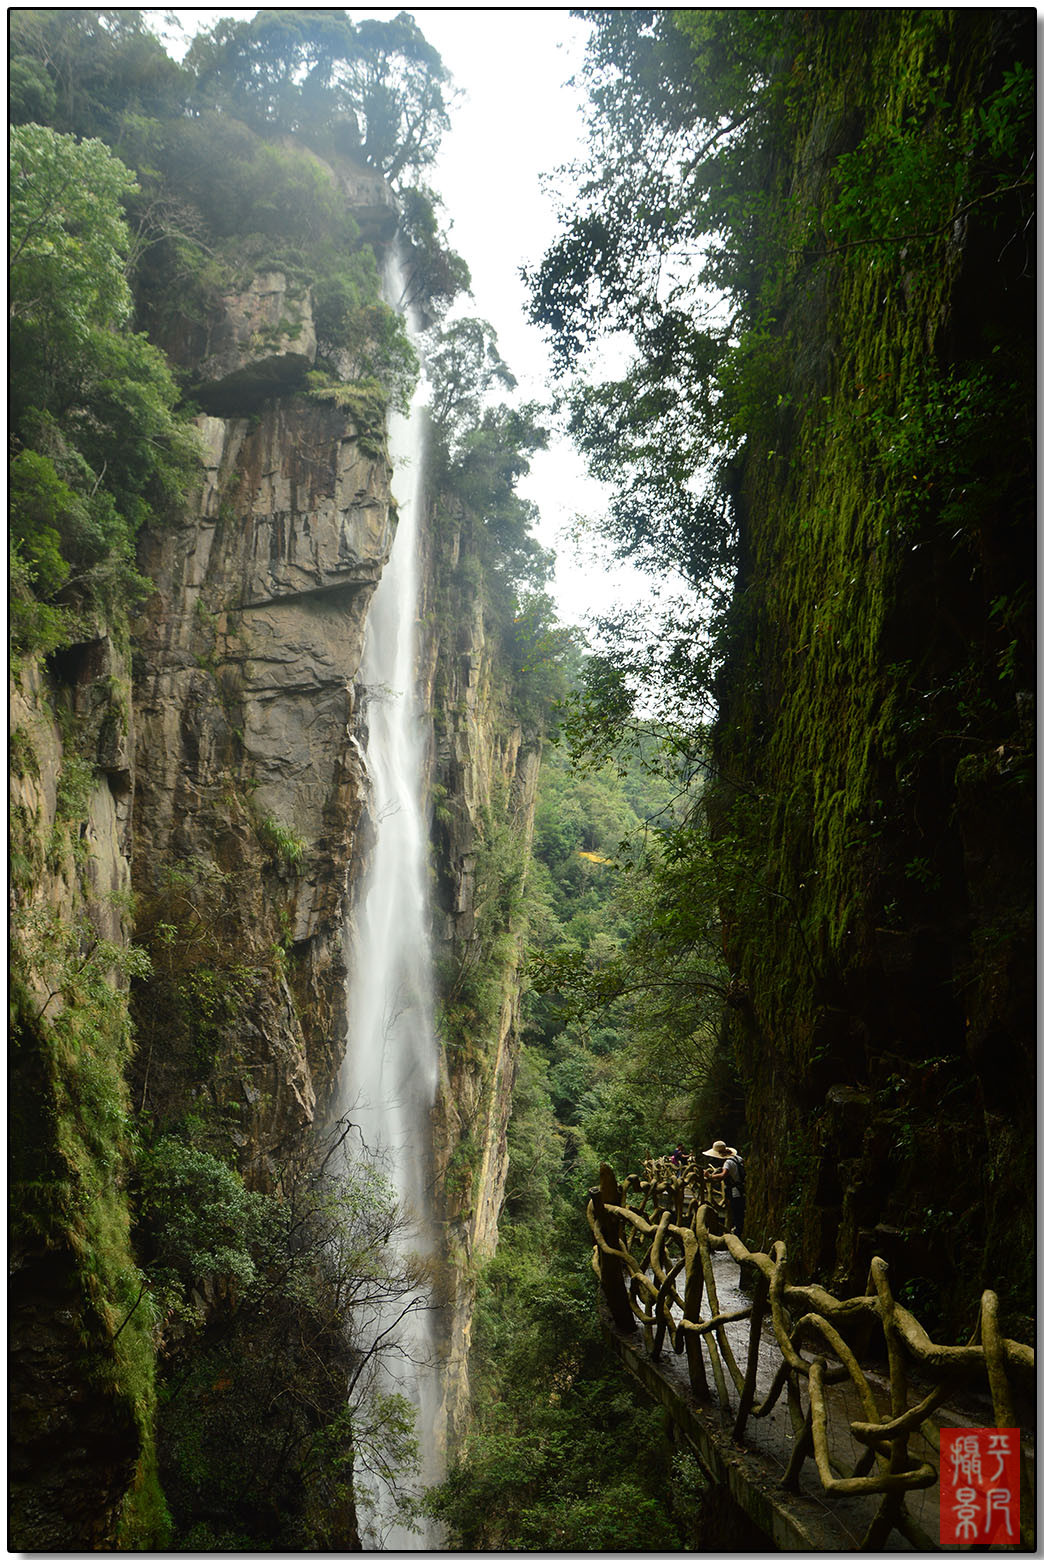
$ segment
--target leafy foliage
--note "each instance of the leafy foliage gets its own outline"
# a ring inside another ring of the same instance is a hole
[[[402,302],[415,302],[436,315],[441,314],[458,294],[470,292],[471,281],[469,268],[461,256],[449,248],[439,226],[438,211],[443,204],[441,198],[425,186],[403,190],[400,200],[398,239],[405,256],[409,280],[406,295]]]
[[[548,1080],[559,1120],[580,1128],[592,1149],[615,1164],[632,1164],[663,1149],[663,1137],[691,1137],[704,1130],[702,1095],[707,1088],[728,981],[722,956],[721,899],[725,884],[742,884],[748,875],[731,861],[725,841],[711,841],[702,813],[700,783],[688,780],[672,749],[663,747],[649,728],[642,756],[618,751],[612,761],[571,769],[559,752],[545,759],[536,827],[528,976],[535,989],[527,996],[528,1038],[550,1061]]]
[[[162,1266],[153,1269],[154,1294],[167,1300],[164,1311],[189,1304],[193,1289],[215,1276],[247,1286],[258,1276],[250,1249],[257,1241],[266,1200],[248,1191],[234,1169],[204,1151],[173,1138],[162,1138],[140,1158],[138,1168],[140,1178],[139,1217],[144,1227],[162,1247]]]
[[[202,97],[216,97],[254,127],[268,131],[298,131],[321,144],[328,136],[345,150],[354,151],[394,183],[405,170],[419,171],[432,162],[448,122],[444,92],[449,79],[440,59],[411,16],[404,12],[389,20],[366,20],[354,25],[346,12],[333,10],[260,11],[252,20],[223,19],[193,41],[187,62],[196,72]]]
[[[439,324],[428,332],[424,354],[430,413],[430,471],[439,498],[435,513],[436,525],[457,524],[460,562],[449,589],[482,602],[486,631],[498,634],[513,712],[529,733],[543,732],[566,692],[566,666],[573,652],[574,635],[556,622],[554,605],[545,590],[554,558],[532,535],[537,516],[534,504],[518,495],[517,486],[530,470],[530,457],[548,444],[543,409],[535,403],[492,402],[490,397],[499,390],[513,391],[517,383],[498,351],[495,333],[487,321],[466,317]]]
[[[795,298],[829,286],[826,275],[811,278],[800,269],[869,247],[877,269],[926,252],[964,212],[986,201],[988,213],[1028,186],[1015,125],[1025,113],[1025,74],[1013,69],[979,107],[957,109],[940,68],[928,68],[907,99],[859,133],[860,109],[840,125],[828,159],[820,145],[810,150],[810,201],[776,199],[775,180],[807,124],[818,26],[795,12],[595,11],[584,76],[589,98],[590,156],[584,165],[567,171],[560,235],[530,276],[532,318],[546,327],[562,375],[583,368],[588,347],[616,336],[632,344],[627,375],[599,383],[579,372],[565,386],[572,432],[595,474],[614,487],[605,530],[621,554],[656,573],[672,565],[713,609],[719,606],[739,560],[734,495],[738,453],[758,434],[782,444],[793,432],[792,406],[812,407],[826,386],[809,381],[808,328],[784,325]],[[910,48],[925,60],[936,46],[937,20],[925,14],[911,21]],[[852,16],[845,21],[847,43],[858,52],[876,35],[873,25]],[[800,365],[800,386],[783,392],[788,361]]]
[[[535,1051],[523,1049],[509,1132],[510,1170],[498,1252],[480,1276],[471,1358],[473,1424],[444,1484],[425,1497],[429,1511],[447,1524],[453,1545],[476,1550],[672,1549],[686,1546],[689,1527],[679,1504],[682,1491],[656,1411],[636,1397],[605,1353],[591,1304],[591,1279],[584,1256],[586,1228],[579,1209],[598,1166],[578,1134],[555,1125],[545,1064]]]
[[[517,495],[517,484],[530,470],[530,455],[548,445],[542,407],[530,402],[515,407],[505,402],[490,404],[489,397],[494,388],[514,389],[516,381],[498,351],[495,332],[485,321],[464,317],[430,331],[425,347],[435,485],[462,506],[469,517],[491,604],[502,624],[517,614],[519,591],[537,596],[548,578],[553,558],[530,534],[536,515],[535,505]]]
[[[477,1422],[467,1437],[466,1454],[453,1464],[446,1482],[425,1499],[432,1513],[448,1525],[453,1545],[474,1550],[674,1549],[684,1542],[672,1520],[669,1464],[664,1437],[652,1409],[640,1405],[606,1360],[589,1301],[589,1276],[578,1266],[552,1272],[548,1247],[553,1227],[545,1225],[543,1242],[536,1226],[508,1230],[481,1280],[475,1326],[473,1394]],[[553,1229],[561,1242],[584,1239],[560,1207]]]
[[[117,623],[146,589],[134,566],[134,536],[146,518],[184,493],[195,447],[175,411],[176,390],[161,353],[144,338],[126,330],[132,304],[124,270],[131,236],[120,204],[134,189],[133,175],[99,140],[81,142],[32,123],[15,129],[11,134],[10,333],[19,369],[12,379],[11,412],[16,449],[11,486],[12,531],[25,584],[36,596],[66,605],[84,603]]]
[[[50,124],[58,131],[81,137],[98,137],[112,145],[124,118],[129,115],[156,117],[176,116],[183,110],[188,74],[170,58],[145,21],[146,13],[132,9],[20,9],[11,15],[12,94],[10,119],[13,124]]]
[[[480,422],[483,404],[494,386],[513,390],[517,382],[498,352],[495,332],[487,322],[474,318],[457,318],[434,333],[425,355],[426,374],[430,388],[429,413],[439,448],[446,460],[452,462],[459,457],[463,436]]]
[[[140,1160],[140,1235],[166,1342],[160,1457],[176,1535],[189,1548],[206,1538],[209,1548],[269,1547],[310,1549],[346,1545],[354,1534],[351,1471],[354,1457],[395,1482],[416,1458],[409,1405],[374,1388],[373,1362],[392,1345],[373,1339],[375,1309],[390,1302],[405,1310],[416,1304],[417,1271],[397,1254],[403,1222],[390,1188],[372,1163],[343,1153],[349,1129],[344,1123],[332,1139],[311,1155],[299,1153],[284,1164],[278,1187],[268,1196],[249,1191],[232,1168],[192,1141],[164,1135],[147,1147]]]
[[[18,126],[11,138],[10,314],[22,332],[22,344],[31,331],[47,332],[51,358],[82,345],[93,326],[110,327],[124,324],[130,312],[130,295],[123,270],[130,240],[119,202],[134,188],[134,176],[99,140],[78,142],[37,125]]]
[[[732,521],[712,492],[735,443],[717,374],[733,345],[748,289],[738,256],[751,253],[740,244],[718,245],[716,236],[735,224],[761,173],[759,134],[768,95],[766,63],[785,26],[777,13],[591,12],[593,30],[584,74],[590,101],[591,155],[584,167],[572,169],[562,234],[529,277],[533,319],[547,328],[561,373],[579,365],[588,346],[617,333],[634,343],[633,362],[625,378],[598,384],[578,382],[569,391],[572,430],[595,472],[618,490],[610,505],[609,533],[627,555],[654,569],[671,562],[694,582],[716,576],[732,562]],[[713,278],[718,296],[706,289]]]
[[[562,750],[544,755],[525,905],[530,943],[524,1026],[508,1131],[509,1163],[497,1254],[480,1275],[471,1362],[473,1423],[445,1482],[426,1502],[448,1526],[452,1544],[475,1549],[670,1549],[692,1546],[699,1505],[686,1459],[672,1456],[655,1411],[634,1396],[603,1347],[595,1316],[583,1208],[601,1156],[627,1165],[686,1130],[692,1084],[680,1058],[699,1069],[708,1043],[689,1032],[694,1020],[680,994],[697,967],[688,938],[706,966],[706,942],[716,914],[712,896],[688,905],[689,884],[678,884],[671,916],[640,887],[644,872],[653,873],[652,835],[678,829],[677,775],[646,760],[570,767]],[[650,987],[669,980],[674,1051],[643,1014],[632,950],[645,934],[649,939],[644,976]],[[657,966],[652,943],[667,935]],[[631,971],[632,988],[622,990],[624,970]],[[700,910],[711,926],[693,927]]]
[[[265,847],[271,851],[275,857],[292,868],[300,869],[304,861],[308,845],[288,827],[269,815],[260,815],[257,820],[257,833]]]

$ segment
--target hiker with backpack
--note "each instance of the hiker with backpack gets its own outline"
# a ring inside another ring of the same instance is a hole
[[[715,1140],[710,1149],[703,1151],[703,1156],[713,1160],[721,1167],[716,1169],[707,1168],[704,1172],[705,1179],[725,1182],[724,1191],[728,1200],[731,1217],[732,1233],[742,1237],[745,1209],[745,1167],[737,1150],[726,1145],[723,1140]]]

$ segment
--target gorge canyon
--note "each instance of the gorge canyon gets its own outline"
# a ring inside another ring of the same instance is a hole
[[[449,71],[412,16],[280,11],[219,16],[175,62],[142,12],[17,11],[11,37],[10,1284],[10,1537],[17,1550],[700,1547],[701,1475],[615,1373],[597,1328],[586,1199],[607,1162],[623,1177],[674,1144],[738,1143],[749,1163],[749,1230],[786,1246],[802,1279],[861,1293],[870,1257],[885,1255],[900,1302],[952,1338],[995,1282],[1013,1339],[1033,1332],[1035,544],[1033,505],[1032,52],[1028,12],[622,12],[586,13],[590,160],[559,200],[559,236],[524,279],[552,356],[546,406],[523,401],[489,323],[466,314],[469,275],[430,177],[449,118]],[[613,621],[597,580],[598,646],[557,620],[534,507],[517,490],[556,425],[605,484],[604,537],[664,590]],[[633,355],[616,379],[583,354],[614,335]]]

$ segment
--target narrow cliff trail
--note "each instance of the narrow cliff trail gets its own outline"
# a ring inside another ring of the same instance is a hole
[[[723,1375],[729,1401],[724,1409],[714,1390],[708,1400],[693,1396],[685,1358],[665,1347],[657,1362],[650,1359],[640,1332],[627,1332],[616,1327],[603,1307],[602,1326],[627,1369],[661,1402],[676,1400],[675,1423],[694,1440],[701,1459],[711,1464],[717,1479],[726,1484],[736,1505],[759,1524],[772,1523],[772,1537],[780,1548],[846,1552],[860,1549],[880,1504],[880,1497],[826,1496],[810,1459],[800,1471],[798,1492],[784,1491],[781,1483],[794,1448],[795,1434],[784,1395],[765,1416],[747,1418],[742,1444],[737,1445],[731,1433],[740,1396],[728,1371]],[[848,1423],[865,1419],[865,1407],[851,1381],[831,1387],[831,1411],[828,1421],[831,1460],[839,1467],[855,1467],[866,1448],[851,1435]],[[925,1541],[916,1545],[895,1530],[886,1537],[887,1551],[914,1552],[939,1547],[941,1486],[937,1483],[905,1492],[905,1510]],[[971,1428],[993,1423],[989,1393],[966,1388],[933,1416],[938,1427]],[[742,1269],[726,1251],[711,1252],[719,1315],[749,1309]],[[769,1317],[763,1319],[758,1353],[756,1403],[766,1400],[783,1360]],[[750,1322],[745,1319],[726,1325],[725,1331],[739,1370],[745,1375],[750,1352]],[[891,1417],[888,1375],[863,1367],[883,1422]],[[910,1439],[910,1455],[932,1461],[935,1454],[922,1436]],[[910,1376],[911,1395],[918,1399],[928,1394],[932,1383]],[[1031,1478],[1035,1465],[1034,1446],[1022,1439]],[[679,1298],[684,1297],[684,1275],[678,1275]],[[700,1317],[709,1315],[705,1296]]]

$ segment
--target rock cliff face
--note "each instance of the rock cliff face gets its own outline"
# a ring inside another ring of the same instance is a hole
[[[205,861],[223,877],[212,914],[235,914],[235,960],[256,972],[222,1047],[231,1061],[206,1082],[257,1178],[265,1181],[265,1162],[285,1135],[299,1133],[329,1098],[345,1042],[343,937],[363,811],[363,774],[353,723],[353,685],[361,654],[366,608],[391,544],[395,523],[388,460],[339,409],[294,395],[269,398],[253,416],[200,418],[205,477],[198,503],[179,525],[146,536],[143,561],[157,588],[138,631],[138,763],[135,829],[135,883],[144,899],[163,897],[172,864]],[[145,1102],[160,1111],[185,1107],[180,1082],[171,1074],[172,1103],[164,1100],[164,1076],[177,1059],[152,1057]],[[249,382],[254,366],[239,355],[230,358],[219,393]]]
[[[128,1101],[118,1082],[105,1094],[105,1074],[117,1080],[126,1055],[125,978],[119,967],[129,939],[129,804],[132,772],[129,681],[124,656],[103,635],[62,654],[48,679],[35,664],[17,669],[11,693],[11,879],[15,935],[11,971],[14,1018],[9,1078],[10,1174],[14,1210],[9,1230],[9,1507],[12,1539],[25,1549],[112,1548],[117,1540],[117,1517],[146,1444],[150,1378],[130,1379],[127,1351],[133,1334],[123,1333],[105,1293],[106,1265],[132,1267],[127,1214],[122,1197],[122,1114]],[[51,1046],[35,1043],[44,1014],[51,1022]],[[96,1119],[103,1099],[111,1117],[108,1131]],[[93,1272],[85,1282],[84,1252],[93,1254]]]
[[[439,495],[430,507],[422,620],[426,625],[422,679],[434,725],[431,784],[433,804],[433,942],[440,1007],[440,1082],[434,1124],[437,1195],[445,1242],[443,1293],[446,1319],[442,1378],[449,1442],[463,1430],[468,1403],[467,1359],[474,1299],[474,1263],[494,1253],[508,1165],[506,1138],[518,1045],[519,903],[532,837],[540,757],[539,740],[525,732],[513,714],[496,638],[487,631],[475,538],[467,515],[457,502]]]
[[[718,829],[746,854],[726,907],[727,953],[737,978],[727,1027],[744,1089],[751,1190],[750,1226],[766,1236],[784,1232],[793,1263],[843,1285],[862,1285],[871,1253],[887,1255],[897,1292],[956,1337],[985,1287],[1004,1279],[1006,1326],[1023,1326],[1032,1309],[1030,1209],[1010,1188],[1032,1183],[1032,866],[1025,842],[1031,837],[1033,681],[1031,403],[1023,323],[1030,305],[1023,236],[1032,220],[1014,182],[990,174],[994,203],[942,228],[931,246],[839,245],[832,262],[796,262],[778,303],[779,407],[748,445],[736,474],[742,562],[720,695]],[[1007,75],[1027,68],[1029,40],[1014,17],[853,14],[843,27],[810,30],[807,103],[781,186],[788,211],[814,212],[831,188],[831,157],[887,142],[898,157],[931,59],[933,88],[971,122]],[[848,117],[851,102],[867,107],[862,131]],[[933,31],[933,51],[920,52],[921,28]],[[945,169],[950,143],[931,152]]]
[[[395,530],[392,474],[382,446],[341,411],[294,392],[302,343],[314,340],[304,299],[288,310],[282,278],[268,274],[228,303],[229,322],[214,325],[200,372],[209,405],[227,407],[283,383],[288,393],[268,396],[253,413],[199,418],[204,479],[198,501],[177,526],[147,534],[142,559],[157,588],[139,627],[136,690],[135,881],[155,921],[171,915],[171,870],[180,864],[185,893],[221,949],[206,955],[237,991],[237,1002],[213,1048],[201,1059],[199,1034],[181,1030],[164,1050],[139,1054],[134,1074],[142,1106],[166,1122],[199,1095],[221,1122],[252,1185],[267,1186],[280,1150],[325,1117],[346,1041],[344,938],[369,836],[364,766],[355,730],[356,689],[367,607]],[[473,1031],[465,1046],[443,1043],[435,1124],[436,1181],[446,1241],[442,1288],[447,1318],[443,1379],[450,1436],[461,1425],[467,1404],[466,1356],[473,1296],[470,1263],[494,1249],[507,1165],[506,1136],[517,1042],[517,928],[483,862],[505,837],[521,874],[531,835],[540,749],[511,716],[509,693],[487,632],[476,557],[459,509],[444,504],[424,538],[421,665],[422,704],[433,716],[436,733],[428,782],[433,817],[434,951],[446,1002],[461,971],[483,970],[485,1001],[466,1018]],[[268,336],[254,328],[263,309]]]
[[[18,1033],[12,1088],[21,1207],[12,1245],[13,1482],[18,1544],[26,1548],[148,1547],[157,1530],[155,1390],[155,1319],[137,1271],[128,1193],[134,1191],[133,1121],[146,1143],[176,1141],[235,1166],[251,1190],[272,1191],[292,1154],[327,1129],[349,1028],[346,951],[372,836],[358,679],[368,607],[397,527],[381,375],[408,377],[409,354],[375,298],[380,256],[396,231],[398,202],[382,179],[338,151],[323,159],[292,138],[274,144],[273,165],[316,196],[304,238],[291,226],[261,234],[229,233],[192,161],[173,159],[173,200],[200,198],[219,236],[193,271],[159,242],[138,277],[140,317],[198,411],[199,477],[187,502],[138,532],[138,567],[154,587],[123,645],[89,626],[78,644],[17,668],[12,707],[12,803]],[[421,680],[437,728],[431,768],[435,942],[444,1008],[457,1026],[444,1036],[435,1153],[443,1249],[447,1421],[452,1432],[466,1410],[471,1259],[493,1248],[503,1192],[517,1013],[518,910],[502,880],[506,846],[517,886],[532,821],[538,753],[514,720],[481,603],[481,568],[457,522],[428,529]],[[192,1304],[212,1320],[228,1298],[220,1278],[193,1291]],[[244,126],[230,132],[248,162],[258,148]],[[338,1527],[343,1542],[358,1541],[350,1511]],[[328,217],[338,238],[316,237]]]
[[[53,656],[48,677],[27,665],[14,692],[13,820],[28,951],[24,972],[26,1016],[71,999],[52,989],[32,945],[87,921],[108,954],[100,975],[120,1011],[114,1067],[123,1109],[163,1133],[191,1119],[194,1140],[235,1161],[249,1186],[269,1190],[287,1153],[326,1123],[347,1037],[345,945],[370,838],[365,767],[357,731],[357,680],[369,601],[388,556],[397,520],[383,431],[302,388],[317,351],[309,291],[268,270],[223,295],[177,356],[197,404],[201,475],[194,495],[173,520],[144,529],[138,563],[155,587],[134,627],[132,659],[102,635]],[[421,680],[437,731],[428,783],[433,811],[434,938],[445,1010],[458,1000],[457,1029],[444,1034],[435,1133],[439,1211],[446,1233],[442,1269],[446,1420],[451,1437],[466,1412],[473,1259],[493,1249],[503,1192],[517,1016],[517,911],[491,858],[507,849],[516,887],[532,827],[538,750],[515,722],[483,613],[477,570],[459,515],[427,530]],[[60,1208],[42,1239],[27,1229],[16,1236],[11,1360],[18,1450],[13,1465],[20,1543],[33,1547],[107,1547],[117,1542],[117,1518],[151,1441],[151,1367],[135,1389],[121,1378],[120,1314],[85,1297],[79,1237]],[[28,1185],[48,1159],[79,1172],[48,1113],[19,1134],[30,1160],[16,1169]],[[134,1272],[120,1147],[107,1183],[128,1272]],[[15,1109],[28,1123],[44,1093],[29,1063],[15,1079]],[[133,985],[132,939],[149,951],[151,976]],[[63,824],[63,796],[74,783],[85,793],[67,814],[87,821]],[[84,1364],[79,1340],[91,1336],[94,1364]],[[98,1360],[109,1361],[112,1379],[98,1385]]]
[[[22,1206],[13,1244],[12,1366],[15,1412],[14,1508],[19,1544],[35,1548],[111,1547],[150,1439],[152,1377],[142,1311],[124,1332],[136,1296],[115,1311],[97,1251],[117,1270],[134,1273],[126,1195],[128,1111],[162,1131],[194,1115],[206,1140],[257,1188],[268,1189],[280,1162],[324,1116],[345,1048],[345,940],[355,879],[366,846],[365,773],[354,730],[355,688],[368,603],[394,538],[395,513],[384,441],[337,408],[294,392],[316,349],[307,290],[290,300],[283,275],[266,272],[216,310],[197,372],[201,400],[223,413],[198,418],[202,473],[195,497],[173,522],[144,531],[138,561],[156,588],[134,630],[133,665],[104,633],[20,669],[12,696],[12,807],[20,1014],[13,1097]],[[132,1048],[128,1000],[132,938],[148,949],[153,969],[130,999],[138,1045]]]
[[[242,412],[247,406],[298,382],[315,361],[317,342],[308,291],[289,294],[286,277],[280,271],[257,274],[245,292],[226,292],[220,299],[202,341],[202,355],[192,366],[193,397],[210,411]]]

